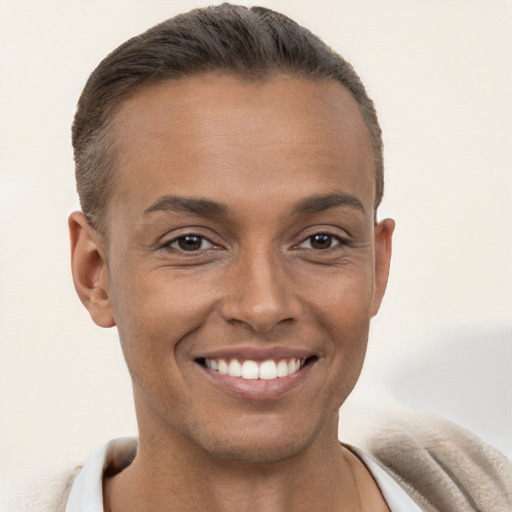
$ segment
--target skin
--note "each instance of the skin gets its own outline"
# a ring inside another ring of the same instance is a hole
[[[104,483],[105,510],[117,511],[217,510],[221,511],[342,510],[388,510],[377,487],[361,461],[338,444],[338,411],[359,377],[366,349],[370,319],[377,313],[387,284],[394,222],[390,218],[375,224],[373,163],[367,131],[355,101],[339,83],[279,75],[260,81],[246,81],[237,77],[206,74],[144,88],[121,105],[113,127],[118,159],[115,187],[108,209],[109,239],[97,235],[79,211],[70,216],[73,276],[78,294],[95,322],[102,327],[117,325],[125,358],[132,378],[139,429],[139,449],[133,464]],[[279,378],[262,394],[226,387],[223,380],[200,364],[202,357],[246,353],[262,358],[283,350],[307,355],[309,360],[288,389]],[[184,250],[186,236],[192,236],[193,250]]]

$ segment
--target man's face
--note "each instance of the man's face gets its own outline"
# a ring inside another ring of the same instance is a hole
[[[108,294],[111,307],[133,383],[141,439],[167,443],[169,439],[222,458],[246,461],[282,460],[337,432],[337,411],[356,383],[364,359],[370,318],[376,313],[385,287],[389,260],[390,224],[373,225],[374,175],[368,136],[357,105],[349,93],[338,83],[307,80],[281,75],[262,81],[245,81],[232,76],[202,75],[147,87],[122,104],[113,128],[118,157],[115,186],[109,209]]]

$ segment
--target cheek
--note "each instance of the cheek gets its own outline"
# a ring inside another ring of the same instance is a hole
[[[366,325],[371,317],[375,286],[373,268],[371,264],[364,261],[360,263],[355,263],[338,268],[333,268],[323,275],[307,275],[300,287],[308,293],[303,295],[303,300],[313,308],[315,316],[321,321],[327,323],[332,330],[339,326],[348,335],[347,329],[359,329],[361,324]]]
[[[213,289],[206,279],[190,279],[190,276],[180,276],[165,269],[157,269],[153,271],[144,271],[139,267],[134,268],[127,265],[112,279],[111,299],[114,315],[126,358],[155,362],[162,365],[162,351],[172,354],[183,337],[201,326],[214,307]]]
[[[332,361],[330,380],[336,388],[341,390],[344,396],[350,392],[360,374],[366,352],[373,300],[374,288],[372,267],[368,265],[339,269],[320,281],[309,283],[307,296],[304,297],[312,317],[322,330],[324,335],[329,341],[327,359]]]

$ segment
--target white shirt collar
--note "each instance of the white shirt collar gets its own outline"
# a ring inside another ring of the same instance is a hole
[[[129,452],[135,453],[137,445],[137,438],[118,438],[110,441],[97,450],[80,472],[73,483],[68,499],[65,512],[104,512],[103,503],[103,474],[107,464],[107,461],[111,458],[114,451],[118,452],[122,449],[124,453]]]
[[[136,438],[119,438],[109,442],[97,450],[81,471],[73,483],[66,507],[66,512],[104,512],[102,485],[103,473],[110,455],[115,449],[122,446],[125,451],[135,452],[137,444]],[[362,460],[373,476],[392,512],[421,512],[421,509],[388,473],[373,459],[359,449],[351,446],[351,450]]]
[[[406,492],[393,478],[390,474],[377,463],[377,461],[356,447],[350,446],[350,449],[361,459],[373,476],[391,511],[392,512],[422,512],[422,510],[412,499]]]

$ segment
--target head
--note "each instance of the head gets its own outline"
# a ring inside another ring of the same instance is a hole
[[[82,209],[89,221],[103,236],[107,236],[109,199],[114,186],[119,149],[113,136],[111,126],[121,103],[141,89],[165,80],[177,80],[207,72],[234,74],[246,80],[265,80],[277,73],[317,80],[331,79],[338,82],[348,90],[358,105],[368,131],[374,163],[375,189],[374,209],[379,206],[383,195],[383,161],[381,132],[373,102],[368,96],[360,79],[350,64],[309,31],[282,14],[260,7],[249,8],[227,4],[194,10],[165,21],[126,42],[106,57],[90,76],[80,98],[73,126],[72,136],[76,168],[77,187]]]
[[[102,62],[90,79],[81,98],[73,130],[79,190],[84,211],[70,215],[73,275],[78,293],[96,323],[104,327],[117,326],[133,385],[142,448],[168,450],[186,446],[197,455],[247,462],[276,462],[304,452],[310,446],[327,443],[337,437],[337,411],[358,380],[365,353],[370,319],[377,312],[386,286],[391,250],[392,220],[375,221],[375,210],[382,196],[382,162],[380,133],[372,104],[352,68],[310,33],[283,16],[260,8],[249,9],[224,5],[178,16],[125,43]]]

